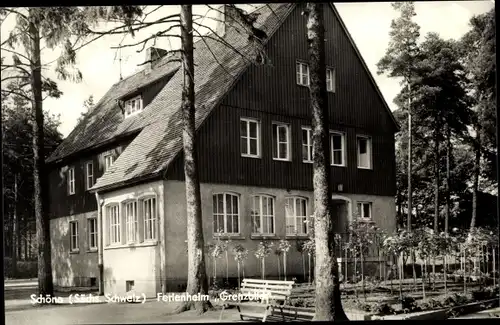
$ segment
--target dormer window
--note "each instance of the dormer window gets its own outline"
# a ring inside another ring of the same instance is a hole
[[[135,114],[139,113],[143,108],[142,98],[140,95],[125,101],[124,109],[125,111],[125,117],[128,117]]]

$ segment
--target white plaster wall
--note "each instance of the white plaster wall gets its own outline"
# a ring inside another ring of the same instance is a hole
[[[147,297],[154,297],[157,292],[161,291],[162,265],[164,265],[161,260],[163,255],[162,249],[164,246],[161,239],[164,237],[162,224],[164,217],[164,202],[163,181],[157,181],[102,194],[99,196],[104,200],[103,209],[103,223],[104,227],[103,238],[103,246],[104,244],[103,257],[104,289],[106,294],[115,294],[122,295],[126,293],[126,281],[134,281],[134,291],[139,294],[145,293]],[[122,218],[122,237],[125,233],[125,219],[124,221],[121,203],[130,199],[139,199],[146,196],[155,196],[157,201],[157,240],[117,246],[109,246],[107,224],[106,206],[110,204],[120,204],[120,215]]]
[[[261,277],[261,262],[255,257],[254,253],[261,238],[252,238],[251,233],[251,220],[250,213],[252,201],[251,196],[257,194],[266,194],[275,196],[275,239],[291,239],[292,248],[287,256],[287,275],[302,275],[308,268],[308,257],[298,253],[295,244],[296,240],[286,236],[285,224],[285,199],[289,196],[300,196],[308,198],[308,214],[311,215],[313,211],[313,193],[306,191],[287,191],[283,189],[268,189],[264,188],[217,184],[207,184],[203,183],[200,187],[201,192],[204,238],[206,244],[215,241],[212,229],[213,194],[221,192],[232,192],[240,195],[240,228],[241,236],[232,238],[231,246],[238,244],[244,245],[249,251],[248,259],[245,263],[245,276],[256,277]],[[184,182],[176,181],[165,181],[165,214],[166,276],[167,290],[180,290],[179,284],[185,282],[186,278],[187,262],[185,187]],[[357,201],[372,201],[372,211],[373,221],[381,228],[389,232],[395,229],[395,219],[396,211],[393,197],[386,197],[343,193],[339,194],[351,200],[352,214],[356,212]],[[229,253],[227,266],[225,255],[217,260],[217,276],[220,280],[226,277],[226,266],[230,277],[237,277],[237,266],[231,253]],[[266,276],[278,276],[278,257],[273,254],[266,259]],[[214,270],[212,258],[208,257],[206,261],[208,277],[213,277]],[[282,257],[279,262],[281,272],[283,272]],[[276,240],[275,245],[279,244]]]
[[[97,218],[97,211],[94,211],[86,213],[58,218],[50,220],[51,259],[52,265],[52,273],[54,285],[58,287],[89,286],[91,277],[98,278],[98,252],[89,250],[87,223],[87,219],[92,217]],[[78,221],[78,228],[79,252],[70,252],[70,236],[69,223],[72,221]]]

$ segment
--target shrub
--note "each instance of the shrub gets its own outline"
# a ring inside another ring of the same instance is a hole
[[[375,303],[371,305],[371,312],[376,315],[386,315],[395,314],[395,310],[389,304],[385,303]]]
[[[420,311],[415,299],[411,297],[407,296],[404,296],[401,301],[402,309],[404,313],[415,312]]]

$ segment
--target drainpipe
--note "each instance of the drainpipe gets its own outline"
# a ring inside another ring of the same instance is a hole
[[[96,201],[98,204],[98,258],[99,280],[99,295],[104,295],[104,289],[103,268],[103,227],[102,208],[104,201],[99,198],[99,195],[96,191]]]

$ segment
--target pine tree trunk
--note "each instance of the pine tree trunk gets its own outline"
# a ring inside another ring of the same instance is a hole
[[[188,256],[188,270],[187,293],[191,295],[196,295],[199,293],[203,295],[208,294],[208,283],[206,273],[204,250],[204,241],[202,225],[202,217],[200,187],[198,174],[197,155],[195,135],[195,104],[194,81],[193,41],[192,10],[192,5],[182,5],[180,14],[181,28],[181,39],[183,55],[183,65],[184,83],[182,94],[183,136],[185,182],[186,186],[187,224]],[[193,308],[200,314],[211,308],[210,302],[206,301],[191,301],[181,305],[177,312]]]
[[[33,107],[35,118],[35,123],[33,123],[33,157],[34,161],[33,168],[34,194],[35,217],[36,223],[36,234],[38,245],[38,294],[44,296],[53,296],[53,285],[51,259],[50,226],[49,219],[47,215],[48,192],[46,180],[44,146],[44,119],[42,97],[42,87],[40,38],[40,34],[37,25],[40,22],[33,21],[36,19],[29,8],[29,28],[31,68],[31,87],[33,95]]]
[[[476,140],[474,148],[475,151],[475,155],[473,171],[473,178],[472,201],[472,214],[470,226],[470,231],[472,231],[475,227],[476,222],[477,218],[477,206],[479,186],[480,162],[481,155],[480,151],[481,147],[481,138],[480,134],[481,130],[478,128],[476,131]]]
[[[451,131],[449,126],[448,125],[447,130],[446,157],[446,203],[444,229],[445,234],[448,234],[450,211],[451,206],[450,208],[451,198],[450,200],[451,192],[450,164],[451,154]]]
[[[19,235],[19,222],[17,212],[18,214],[17,207],[18,203],[17,192],[17,172],[14,176],[14,191],[13,214],[13,226],[12,251],[12,276],[15,277],[17,276],[17,267],[18,251],[17,247]]]
[[[309,47],[310,69],[310,95],[312,112],[313,144],[313,184],[315,205],[314,218],[314,227],[316,249],[315,282],[316,292],[314,320],[323,321],[333,321],[348,320],[342,306],[338,275],[338,266],[335,254],[335,232],[331,201],[330,174],[328,143],[329,132],[328,123],[328,112],[326,86],[325,47],[325,34],[323,17],[324,3],[307,3],[307,34]]]
[[[408,101],[408,176],[407,174],[408,180],[408,207],[407,230],[411,232],[412,206],[412,148],[412,117],[411,100],[411,96]],[[411,85],[408,79],[408,91],[411,95]]]
[[[440,158],[439,151],[439,135],[438,130],[435,130],[434,139],[434,233],[436,234],[438,233],[439,211],[439,187],[440,181],[439,162]]]

